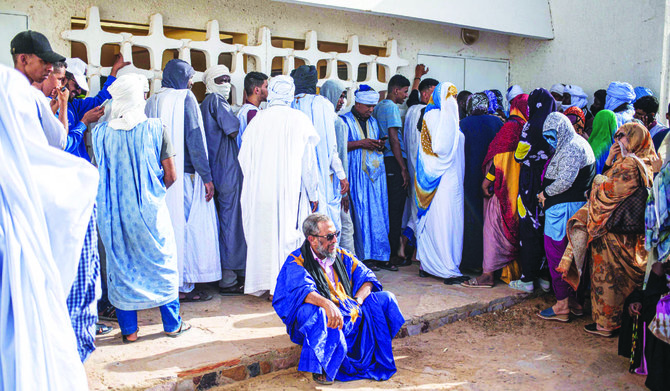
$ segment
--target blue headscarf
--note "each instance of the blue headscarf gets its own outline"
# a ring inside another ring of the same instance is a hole
[[[496,95],[493,91],[489,90],[485,90],[484,93],[487,95],[488,99],[488,114],[492,114],[495,113],[498,108],[498,103]]]
[[[607,93],[605,105],[605,109],[614,111],[615,109],[624,104],[631,104],[635,99],[635,93],[632,86],[628,83],[615,81],[610,84],[607,90]]]
[[[641,86],[639,86],[634,88],[635,98],[634,102],[638,100],[640,98],[644,96],[653,96],[653,92],[649,89],[645,87]]]
[[[166,65],[163,71],[162,83],[162,87],[177,89],[187,89],[189,80],[192,78],[195,73],[193,67],[185,61],[178,59],[171,59]]]
[[[311,65],[303,65],[291,71],[290,76],[293,78],[295,86],[295,95],[304,93],[309,94],[316,94],[316,89],[318,80],[318,76],[317,71],[315,66]]]

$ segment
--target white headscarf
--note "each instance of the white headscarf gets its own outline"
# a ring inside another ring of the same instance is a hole
[[[230,76],[230,72],[227,66],[223,65],[216,65],[209,68],[204,72],[203,76],[203,80],[206,86],[206,93],[216,93],[222,96],[226,100],[229,98],[231,89],[231,83],[228,82],[220,84],[215,83],[215,79],[221,76],[227,75]]]
[[[510,88],[509,86],[506,96],[508,103],[511,103],[512,100],[519,95],[520,95],[524,93],[522,88],[518,85],[512,85]]]
[[[289,76],[283,75],[278,75],[271,79],[268,85],[268,106],[281,105],[289,105],[293,102],[295,87],[293,79]]]
[[[571,103],[568,105],[563,105],[563,108],[566,109],[569,107],[575,106],[582,109],[588,104],[588,97],[581,87],[574,85],[566,85],[564,91],[565,94],[569,94],[571,97]]]
[[[148,89],[148,81],[146,77],[140,74],[127,74],[118,78],[108,89],[108,91],[112,97],[111,110],[108,125],[114,129],[121,130],[131,130],[140,123],[148,119],[144,111],[146,103],[144,97],[145,89]]]
[[[372,89],[367,89],[361,88],[366,85],[362,85],[355,93],[355,102],[360,103],[366,105],[376,105],[379,101],[380,97],[379,93]]]
[[[554,93],[554,92],[559,94],[562,95],[564,94],[564,87],[562,84],[558,83],[553,85],[552,85],[550,89],[549,90],[550,93]]]

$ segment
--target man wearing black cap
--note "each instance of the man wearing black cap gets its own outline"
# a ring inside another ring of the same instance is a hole
[[[36,82],[40,83],[48,77],[52,70],[52,64],[56,62],[65,62],[65,57],[53,51],[48,40],[43,34],[33,31],[28,30],[18,34],[11,40],[11,52],[13,59],[15,68],[22,73],[29,79],[30,83]]]
[[[41,83],[48,77],[53,68],[52,63],[65,61],[65,57],[53,52],[47,39],[43,34],[28,30],[18,34],[11,40],[11,52],[15,69],[21,73],[29,80],[30,84],[34,82]],[[36,99],[38,103],[39,118],[45,135],[49,145],[63,150],[67,140],[67,133],[63,126],[52,113],[49,101],[40,90],[32,87],[28,90]]]

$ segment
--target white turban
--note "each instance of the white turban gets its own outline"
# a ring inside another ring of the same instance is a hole
[[[145,86],[148,86],[148,80],[144,75],[138,74],[125,74],[113,82],[108,91],[112,97],[111,110],[108,120],[109,127],[119,130],[130,130],[147,119],[144,110],[146,102],[144,98]]]
[[[355,102],[360,103],[366,105],[375,105],[379,102],[380,94],[374,90],[370,87],[364,84],[363,83],[355,93]]]
[[[293,102],[295,87],[293,79],[289,76],[283,75],[277,75],[279,76],[272,77],[268,85],[268,106],[281,105],[289,105]]]
[[[220,84],[215,83],[215,79],[221,76],[227,75],[230,76],[230,72],[227,66],[223,65],[216,65],[209,68],[204,72],[203,76],[203,80],[206,86],[206,93],[217,93],[221,95],[226,99],[230,96],[231,85],[229,82]]]
[[[561,95],[563,95],[564,91],[564,87],[562,84],[558,83],[553,85],[552,85],[549,91],[551,93],[557,93]]]
[[[588,104],[588,97],[581,87],[573,85],[566,85],[564,90],[565,94],[569,94],[571,97],[571,103],[567,107],[575,106],[582,109]]]
[[[519,95],[523,94],[524,93],[522,88],[518,85],[512,85],[512,86],[508,88],[506,96],[508,103],[511,103],[512,100]]]

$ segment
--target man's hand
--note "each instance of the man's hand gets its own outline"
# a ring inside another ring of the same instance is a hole
[[[56,99],[60,108],[67,107],[68,102],[70,94],[70,91],[66,88],[60,88],[56,90],[57,94]]]
[[[341,206],[345,213],[348,213],[349,211],[350,201],[348,197],[346,198],[342,198],[341,201]]]
[[[411,179],[407,168],[403,168],[401,171],[401,173],[403,180],[403,188],[405,188],[405,189],[409,186]]]
[[[376,151],[374,150],[379,150],[384,147],[385,143],[383,141],[374,139],[366,138],[367,139],[360,140],[361,148],[366,149]]]
[[[427,67],[423,64],[417,64],[415,68],[415,78],[420,78],[429,72],[429,68]]]
[[[642,304],[638,302],[633,302],[635,303],[631,303],[628,308],[628,311],[631,317],[638,316],[641,314],[640,312],[642,308]]]
[[[342,195],[346,194],[349,190],[350,186],[348,181],[345,177],[345,179],[340,180],[341,189],[340,194]]]
[[[318,201],[310,201],[311,212],[314,213],[317,211],[318,207]]]
[[[322,308],[325,310],[326,314],[328,320],[327,325],[328,328],[338,329],[342,329],[343,325],[343,317],[341,312],[339,308],[330,300],[326,300],[325,304]]]
[[[88,126],[92,123],[94,123],[98,121],[104,114],[104,108],[103,106],[99,106],[90,110],[83,115],[81,122],[85,124],[84,125]],[[59,98],[60,100],[60,95]]]
[[[544,192],[542,192],[537,195],[537,197],[539,202],[542,207],[544,208],[544,204],[546,200],[546,196],[545,198]]]
[[[124,60],[123,55],[119,53],[116,57],[116,59],[112,67],[112,69],[110,73],[110,76],[116,77],[118,71],[124,67],[131,64],[130,62],[124,62]]]
[[[210,181],[210,182],[204,184],[206,191],[206,193],[205,198],[207,202],[211,201],[214,195],[214,187],[213,182]]]

